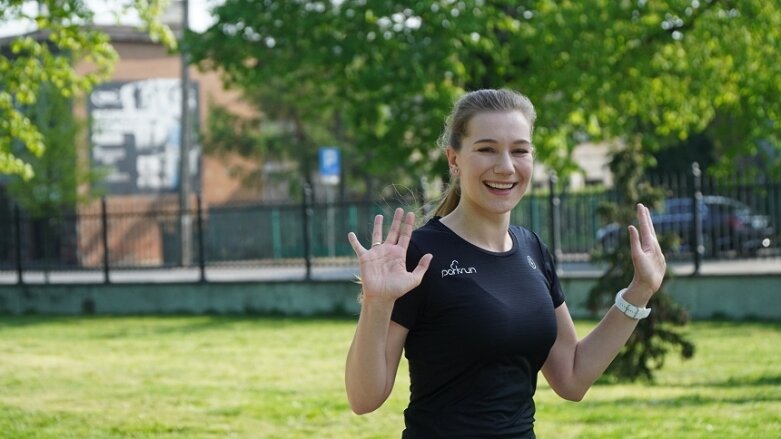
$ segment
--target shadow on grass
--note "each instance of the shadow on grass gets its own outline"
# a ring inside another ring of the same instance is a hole
[[[636,381],[638,385],[653,387],[674,388],[684,388],[688,389],[695,388],[732,388],[762,386],[781,386],[781,375],[765,375],[761,376],[732,376],[725,380],[719,381],[703,381],[686,383],[666,382],[661,383],[642,381]],[[596,383],[600,386],[607,387],[625,385],[631,383],[609,380],[603,377]]]
[[[19,328],[28,326],[56,324],[61,325],[77,325],[93,321],[109,321],[113,320],[119,323],[131,320],[139,322],[146,320],[153,322],[180,322],[193,321],[194,324],[169,327],[160,327],[164,332],[186,330],[198,331],[245,323],[258,323],[262,325],[273,325],[300,324],[332,322],[358,322],[358,316],[335,314],[321,314],[310,316],[289,316],[278,314],[249,313],[245,314],[191,314],[183,313],[179,314],[103,315],[92,316],[80,315],[74,316],[52,315],[16,315],[0,314],[0,331],[4,328]]]
[[[754,376],[730,377],[726,380],[717,382],[710,382],[694,383],[682,385],[669,385],[665,384],[664,387],[685,387],[689,388],[696,387],[736,388],[741,387],[764,386],[781,386],[781,375],[764,375],[762,376]]]
[[[7,328],[18,328],[39,325],[43,324],[47,325],[55,323],[58,324],[75,325],[79,324],[85,317],[77,316],[56,316],[34,315],[0,315],[0,330]]]
[[[781,402],[781,393],[760,395],[754,394],[745,397],[739,396],[738,397],[730,396],[721,397],[707,396],[698,393],[694,393],[675,397],[663,398],[650,398],[634,397],[628,398],[610,399],[602,401],[588,401],[588,397],[583,401],[584,406],[595,408],[609,407],[634,408],[661,407],[682,408],[698,406],[717,405],[721,405],[728,404],[732,405],[753,404],[764,402]]]

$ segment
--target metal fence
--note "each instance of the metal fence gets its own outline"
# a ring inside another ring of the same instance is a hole
[[[197,273],[187,279],[195,281],[213,280],[206,271],[222,268],[278,270],[298,268],[306,279],[316,267],[346,267],[356,265],[354,254],[345,236],[353,230],[364,242],[368,242],[375,214],[391,216],[397,206],[424,214],[425,207],[394,201],[319,203],[307,199],[302,203],[250,203],[203,207],[200,198],[195,196],[189,210],[182,212],[174,199],[159,198],[130,206],[109,199],[69,212],[43,217],[32,217],[13,205],[0,207],[0,283],[54,282],[52,273],[88,273],[92,282],[110,282],[117,273],[151,269],[188,270]],[[706,259],[775,258],[780,257],[778,229],[781,225],[781,186],[778,182],[710,179],[695,174],[657,179],[654,184],[665,189],[666,203],[653,217],[657,232],[677,236],[677,246],[667,255],[670,260],[693,261],[696,269]],[[618,226],[604,223],[597,213],[600,204],[621,198],[613,191],[559,192],[553,181],[548,188],[534,188],[512,213],[511,223],[521,224],[541,235],[551,248],[559,261],[589,261],[594,251],[616,245]],[[189,236],[190,246],[182,247],[182,236]]]

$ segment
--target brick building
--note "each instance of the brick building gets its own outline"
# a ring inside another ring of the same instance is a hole
[[[75,98],[72,109],[78,120],[89,121],[90,129],[78,140],[77,149],[84,162],[94,166],[107,164],[95,162],[104,158],[125,157],[124,170],[110,170],[108,178],[130,171],[132,184],[108,186],[106,197],[107,213],[111,219],[107,237],[111,264],[120,266],[126,262],[133,265],[146,264],[158,266],[172,258],[170,247],[176,247],[176,219],[179,206],[178,167],[179,134],[176,130],[181,112],[181,58],[132,26],[97,26],[110,37],[111,43],[119,56],[111,78],[94,89],[90,95]],[[217,156],[201,155],[196,135],[193,143],[196,153],[193,157],[197,172],[192,181],[192,187],[200,193],[204,207],[244,200],[258,200],[264,195],[261,188],[250,189],[243,186],[233,171],[237,168],[255,169],[259,164],[236,155],[224,154]],[[202,72],[191,66],[188,71],[193,92],[190,98],[197,103],[197,117],[195,130],[204,130],[210,108],[217,105],[239,115],[252,115],[254,110],[242,101],[239,92],[225,90],[217,72]],[[75,260],[80,267],[96,267],[102,265],[102,242],[100,222],[100,200],[78,208],[79,221],[69,227],[77,229],[60,231],[61,235],[75,233],[77,244],[48,251],[56,253],[66,252],[71,255],[59,259]],[[111,101],[102,113],[95,110],[112,95],[117,97],[117,102],[131,100],[133,111],[111,113]],[[40,257],[33,249],[42,246],[31,243],[44,239],[32,231],[21,238],[28,243],[24,250],[26,259],[34,260]],[[172,178],[156,178],[143,184],[140,171],[151,169],[175,171]],[[92,68],[88,62],[78,61],[75,66],[77,73],[86,73]],[[124,145],[108,145],[116,148],[102,148],[99,138],[110,143],[112,137]],[[100,128],[102,114],[114,122],[108,129]],[[165,157],[160,145],[172,151],[167,162],[160,164],[158,158]],[[44,41],[47,34],[35,31],[26,35]],[[0,38],[0,47],[5,47],[14,37]],[[162,118],[169,122],[169,127],[160,128]],[[165,93],[171,94],[170,99],[159,99]],[[194,203],[194,195],[189,198],[191,207]],[[64,247],[53,242],[54,247]],[[132,96],[124,91],[131,90]]]

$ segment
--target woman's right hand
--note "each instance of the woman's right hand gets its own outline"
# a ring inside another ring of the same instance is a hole
[[[424,255],[420,260],[416,268],[411,272],[407,271],[406,264],[406,254],[414,225],[415,213],[409,212],[405,215],[403,209],[398,208],[395,212],[386,240],[382,241],[383,227],[383,215],[377,215],[374,222],[371,247],[367,249],[362,246],[353,232],[348,233],[348,239],[359,260],[361,282],[363,290],[363,301],[368,302],[383,302],[392,303],[397,299],[420,284],[433,256],[429,254]]]

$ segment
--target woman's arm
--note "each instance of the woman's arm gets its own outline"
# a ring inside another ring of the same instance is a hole
[[[382,242],[382,228],[383,218],[380,214],[375,217],[371,246],[368,250],[360,244],[354,233],[349,233],[348,238],[359,260],[363,297],[361,311],[355,335],[348,354],[345,372],[346,391],[351,408],[358,414],[368,413],[382,405],[391,392],[407,333],[407,329],[391,321],[391,314],[396,300],[420,284],[432,258],[431,254],[423,255],[413,272],[408,272],[406,266],[406,255],[414,223],[414,214],[409,213],[405,216],[402,209],[396,209],[386,240]]]
[[[638,321],[628,317],[613,305],[597,326],[583,339],[578,341],[573,322],[565,303],[564,304],[556,309],[557,331],[557,338],[542,369],[543,374],[555,392],[564,398],[575,401],[580,401],[593,383],[598,379],[620,351],[637,325]],[[635,276],[624,294],[624,298],[630,303],[639,307],[644,307],[661,285],[666,269],[666,263],[655,234],[648,209],[638,203],[637,209],[638,215],[639,231],[633,226],[629,226],[630,242]]]
[[[380,407],[391,393],[400,361],[403,346],[408,332],[406,328],[390,320],[391,304],[390,308],[381,305],[375,306],[364,302],[354,338],[347,357],[345,378],[348,400],[353,411],[358,414],[370,413]]]

